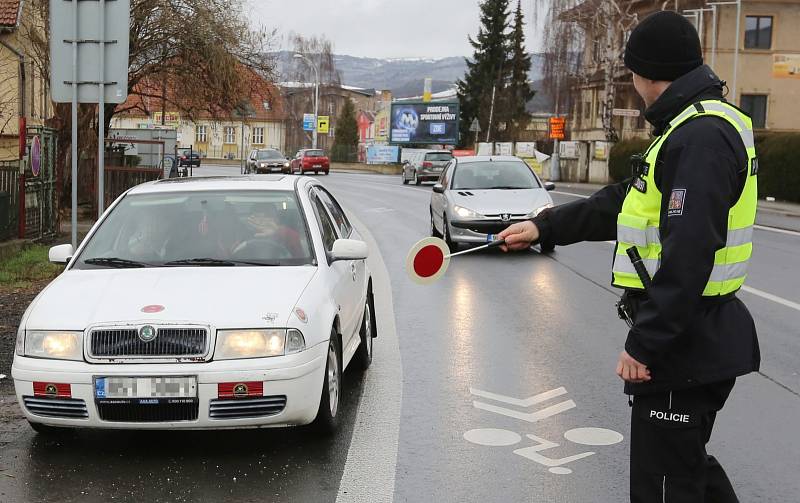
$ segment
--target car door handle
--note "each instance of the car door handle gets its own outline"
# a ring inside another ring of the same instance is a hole
[[[357,277],[356,271],[356,267],[355,262],[351,262],[351,274],[352,272],[353,281],[356,281],[356,275]]]

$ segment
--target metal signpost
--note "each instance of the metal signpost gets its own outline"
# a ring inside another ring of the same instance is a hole
[[[56,103],[72,103],[72,245],[77,248],[77,216],[78,142],[77,127],[79,103],[98,103],[98,218],[104,209],[104,141],[105,103],[123,103],[127,98],[130,9],[130,0],[100,0],[92,1],[50,0],[50,28],[51,98]]]

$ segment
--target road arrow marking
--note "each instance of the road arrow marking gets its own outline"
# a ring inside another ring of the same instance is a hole
[[[526,408],[546,401],[565,394],[568,392],[563,386],[555,389],[532,396],[526,399],[519,399],[512,397],[493,393],[473,388],[470,389],[471,394],[484,398],[517,406]]]
[[[518,419],[533,423],[558,414],[576,407],[575,401],[568,400],[538,411],[530,413],[526,413],[503,407],[500,407],[476,401],[472,402],[474,407],[480,409]]]

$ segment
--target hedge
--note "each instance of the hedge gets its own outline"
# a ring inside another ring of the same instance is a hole
[[[609,155],[609,175],[613,181],[619,182],[631,177],[631,168],[630,159],[633,154],[641,154],[645,152],[650,143],[650,140],[642,139],[628,139],[616,143],[612,148]]]
[[[759,198],[770,196],[783,201],[800,202],[800,152],[800,133],[761,133],[756,136],[756,146],[759,168]],[[609,176],[615,181],[621,181],[631,176],[630,159],[631,155],[645,152],[651,140],[641,139],[629,139],[616,143],[611,150],[609,158]]]

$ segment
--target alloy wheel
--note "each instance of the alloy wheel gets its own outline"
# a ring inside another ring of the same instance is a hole
[[[339,369],[338,356],[336,353],[336,349],[334,343],[329,343],[328,360],[328,367],[327,371],[328,383],[329,401],[331,416],[335,417],[338,411],[339,391]]]

